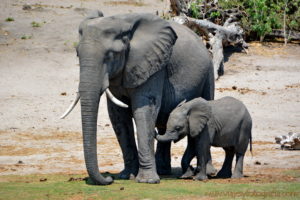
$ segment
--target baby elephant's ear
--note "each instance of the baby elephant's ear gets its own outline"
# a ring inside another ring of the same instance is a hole
[[[208,121],[211,117],[212,115],[211,108],[205,100],[203,100],[201,101],[191,108],[188,118],[189,128],[189,130],[191,137],[195,137],[201,133],[206,125]]]

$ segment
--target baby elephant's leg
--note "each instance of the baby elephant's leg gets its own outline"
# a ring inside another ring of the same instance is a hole
[[[217,177],[224,178],[230,178],[232,174],[232,170],[231,172],[232,167],[232,163],[234,155],[235,152],[233,147],[227,147],[223,148],[225,151],[225,159],[222,167],[220,171],[218,172]]]
[[[236,153],[236,163],[235,167],[234,172],[231,178],[242,178],[243,176],[243,166],[244,154],[238,153]]]
[[[210,150],[209,137],[208,132],[205,131],[201,133],[196,140],[196,145],[197,163],[197,170],[199,170],[199,171],[194,178],[194,180],[206,180],[207,178],[206,167],[208,159],[208,155]]]
[[[247,123],[247,121],[242,124],[239,140],[238,145],[237,144],[235,148],[236,152],[236,163],[233,175],[232,174],[232,178],[239,178],[243,177],[243,164],[245,152],[247,151],[248,146],[251,135],[251,123]]]
[[[181,163],[182,170],[183,176],[182,174],[181,178],[192,178],[193,174],[194,175],[193,171],[195,170],[191,169],[190,164],[191,160],[196,156],[195,146],[195,142],[192,138],[188,137],[188,142],[187,147],[182,158]]]
[[[181,179],[192,179],[195,174],[195,169],[190,165],[187,169],[184,174],[179,177]]]

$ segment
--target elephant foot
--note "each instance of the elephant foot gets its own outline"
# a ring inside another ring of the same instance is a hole
[[[152,169],[141,169],[140,167],[138,174],[136,178],[136,182],[141,183],[146,183],[155,184],[160,183],[160,179],[157,173]]]
[[[208,163],[206,167],[206,174],[209,175],[215,175],[217,172],[217,170],[213,167],[214,166]]]
[[[206,174],[202,174],[198,173],[194,178],[193,180],[198,181],[203,181],[208,179],[207,175]]]
[[[134,179],[134,178],[137,174],[137,170],[125,169],[121,171],[118,176],[119,179],[123,179],[126,180],[130,179]]]
[[[229,171],[221,170],[220,170],[217,175],[218,178],[230,178],[232,176],[232,172],[228,170]]]
[[[134,176],[135,178],[138,172],[138,165],[139,167],[138,161],[136,162],[132,162],[136,164],[128,166],[125,166],[125,170],[124,168],[119,174],[118,177],[119,179],[123,179],[127,180],[130,179],[134,179]]]
[[[238,172],[239,173],[235,173],[230,177],[233,178],[243,178],[244,177],[242,173]]]
[[[180,175],[180,179],[192,179],[194,175],[194,168],[191,166],[189,166],[185,173],[181,176]]]

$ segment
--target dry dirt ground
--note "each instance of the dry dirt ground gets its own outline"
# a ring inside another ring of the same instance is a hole
[[[83,157],[81,133],[80,110],[79,106],[64,120],[58,119],[74,98],[78,85],[79,66],[74,47],[78,41],[77,30],[80,22],[85,16],[89,9],[100,9],[106,15],[134,12],[162,13],[168,11],[168,0],[115,1],[79,0],[51,0],[47,1],[21,0],[1,0],[0,5],[0,175],[14,174],[18,175],[27,174],[62,173],[68,174],[85,173],[85,168]],[[274,136],[300,131],[300,45],[291,44],[284,48],[281,44],[268,43],[263,45],[251,42],[248,54],[239,52],[227,53],[224,76],[216,82],[216,99],[225,96],[233,96],[243,101],[249,109],[253,119],[253,158],[248,151],[245,161],[245,174],[251,177],[269,177],[276,179],[276,172],[286,169],[300,169],[300,151],[282,151],[274,141]],[[116,173],[120,171],[123,166],[122,155],[108,117],[105,96],[101,100],[98,124],[98,156],[101,170]],[[179,167],[182,154],[185,148],[186,141],[184,140],[172,146],[172,167]],[[213,163],[219,169],[225,157],[222,149],[212,148]],[[31,5],[31,10],[22,9],[24,4]],[[15,20],[9,23],[4,20],[10,16]]]

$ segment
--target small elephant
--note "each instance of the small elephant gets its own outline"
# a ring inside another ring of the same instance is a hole
[[[188,102],[179,104],[171,113],[167,123],[167,132],[163,135],[157,135],[156,139],[161,142],[166,141],[178,141],[188,134],[188,145],[181,162],[183,172],[189,173],[189,165],[194,156],[197,156],[197,173],[194,179],[199,180],[207,179],[206,170],[206,165],[209,160],[210,150],[210,146],[221,147],[225,150],[226,154],[225,160],[223,164],[222,169],[218,172],[217,177],[228,178],[230,177],[235,178],[243,177],[243,159],[250,140],[250,150],[252,154],[252,136],[251,132],[252,126],[252,119],[245,105],[240,101],[231,97],[225,97],[218,100],[212,101],[207,101],[202,98],[196,98]],[[231,171],[233,158],[236,154],[236,163],[233,175]]]

